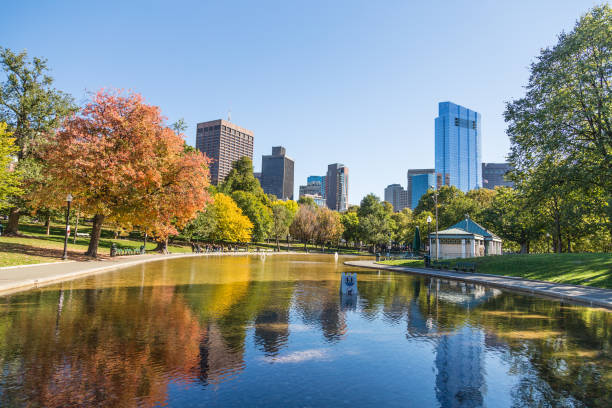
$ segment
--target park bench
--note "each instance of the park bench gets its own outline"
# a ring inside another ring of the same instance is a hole
[[[450,262],[448,261],[441,261],[435,260],[431,262],[431,267],[437,269],[450,269]]]
[[[114,242],[111,246],[110,255],[112,257],[116,256],[129,255],[136,255],[145,254],[144,244],[143,246],[142,244],[140,248],[126,247],[118,247]]]
[[[453,269],[457,271],[472,272],[472,273],[476,272],[476,263],[468,262],[458,262],[454,267]]]
[[[89,238],[90,236],[90,234],[88,233],[76,233],[76,237],[84,237]]]

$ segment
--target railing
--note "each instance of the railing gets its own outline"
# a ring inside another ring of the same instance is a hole
[[[127,255],[141,255],[146,253],[144,245],[141,245],[139,249],[138,248],[128,247],[118,247],[116,243],[112,243],[110,251],[110,255],[111,257]]]

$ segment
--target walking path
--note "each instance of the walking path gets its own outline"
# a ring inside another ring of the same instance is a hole
[[[122,256],[102,260],[80,261],[67,261],[6,267],[0,267],[0,296],[61,281],[69,280],[97,273],[105,272],[124,267],[155,261],[187,257],[208,256],[267,255],[295,253],[297,252],[212,252],[208,253],[183,253],[163,255],[157,254]]]
[[[343,264],[350,266],[410,273],[457,280],[473,283],[482,284],[509,290],[529,293],[548,297],[552,297],[593,306],[603,307],[612,310],[612,290],[582,286],[530,280],[512,277],[485,274],[456,272],[452,271],[439,270],[378,264],[374,261],[366,260],[359,261],[347,261]]]

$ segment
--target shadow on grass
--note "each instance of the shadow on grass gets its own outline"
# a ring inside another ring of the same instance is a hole
[[[61,259],[63,255],[63,249],[43,248],[21,244],[0,242],[0,252],[16,253],[26,255],[47,258],[51,261],[53,261]],[[68,259],[72,260],[83,261],[92,260],[92,258],[87,256],[82,252],[67,251]],[[100,256],[99,254],[98,259],[105,258],[107,256]]]

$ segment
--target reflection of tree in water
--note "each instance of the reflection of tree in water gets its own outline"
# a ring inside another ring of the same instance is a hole
[[[201,331],[199,324],[185,304],[173,294],[171,287],[156,287],[145,290],[146,304],[131,300],[137,297],[138,288],[109,291],[94,290],[64,291],[61,315],[58,320],[57,312],[58,292],[38,292],[11,297],[11,303],[31,303],[27,309],[2,317],[3,332],[0,341],[3,375],[2,391],[0,395],[0,406],[24,405],[54,407],[81,406],[128,406],[137,403],[146,407],[162,403],[167,399],[166,389],[169,378],[167,373],[171,373],[174,380],[190,382],[198,359],[198,347]]]
[[[431,298],[428,302],[418,301],[422,311],[424,303],[429,309],[428,316],[441,331],[453,333],[442,337],[436,360],[439,373],[446,373],[443,378],[437,377],[437,387],[443,389],[439,384],[457,377],[468,378],[468,374],[452,375],[441,356],[454,359],[463,354],[471,356],[472,350],[464,350],[465,344],[472,343],[482,346],[483,342],[471,337],[484,335],[486,348],[497,349],[509,364],[512,375],[519,376],[519,381],[512,393],[515,406],[607,406],[612,397],[611,359],[612,314],[591,309],[570,306],[537,298],[504,293],[488,297],[481,287],[466,287],[467,291],[455,284],[451,285],[443,281],[432,280],[434,284],[426,285],[430,290]],[[452,392],[439,392],[439,398],[448,399]],[[459,351],[449,352],[449,348],[454,342]],[[455,310],[452,303],[460,305],[467,310]],[[459,321],[451,316],[458,311],[462,317]],[[455,403],[446,406],[475,406]],[[469,362],[477,359],[466,359],[465,367],[470,367]],[[483,300],[475,304],[470,296]],[[466,341],[457,343],[458,334]],[[461,396],[477,394],[462,391]]]
[[[323,335],[328,342],[337,342],[341,340],[346,333],[347,329],[344,313],[341,308],[339,291],[340,281],[335,282],[329,281],[312,282],[314,281],[301,281],[297,282],[295,297],[295,309],[297,314],[301,316],[302,321],[307,325],[320,327]]]

